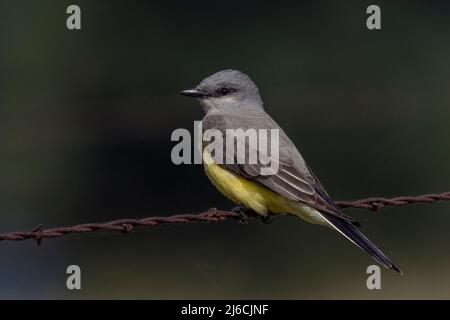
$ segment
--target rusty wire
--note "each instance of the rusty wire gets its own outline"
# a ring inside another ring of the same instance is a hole
[[[416,196],[405,196],[388,199],[384,198],[369,198],[360,200],[348,201],[336,201],[336,205],[337,203],[340,208],[354,208],[374,210],[375,211],[386,206],[401,206],[416,203],[430,203],[440,201],[450,201],[450,192],[444,192],[446,193],[434,194],[427,194]]]
[[[196,214],[183,214],[164,217],[149,217],[138,219],[122,219],[101,223],[87,223],[66,227],[60,227],[45,229],[41,225],[31,231],[18,231],[4,234],[0,234],[0,241],[19,241],[29,239],[35,239],[39,245],[44,238],[56,238],[71,234],[89,233],[103,231],[126,233],[130,233],[138,227],[150,227],[163,224],[196,223],[194,222],[213,223],[217,223],[225,220],[241,218],[241,214],[237,212],[220,210],[215,208],[211,208],[206,211]],[[416,203],[430,203],[440,201],[450,201],[450,192],[446,192],[439,194],[427,194],[416,196],[406,196],[393,198],[389,199],[385,198],[372,198],[350,201],[335,201],[342,208],[354,208],[374,210],[375,211],[386,206],[401,206]]]

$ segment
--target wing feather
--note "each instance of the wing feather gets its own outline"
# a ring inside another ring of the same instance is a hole
[[[211,128],[221,130],[224,135],[227,129],[236,129],[240,128],[246,130],[250,128],[259,129],[279,129],[279,147],[278,168],[277,172],[271,175],[261,175],[261,169],[268,166],[259,161],[255,164],[246,163],[242,164],[238,164],[236,152],[238,148],[234,148],[234,155],[235,161],[231,164],[220,164],[225,168],[290,200],[302,202],[320,211],[354,222],[354,219],[343,214],[342,212],[329,196],[318,179],[314,175],[292,142],[271,117],[260,112],[256,114],[248,114],[244,117],[235,114],[210,114],[205,117],[203,121],[203,130]],[[258,156],[258,160],[265,156],[260,153],[256,146],[250,146],[247,138],[244,142],[247,157],[250,151],[257,152]],[[226,146],[224,142],[224,153]],[[225,152],[222,157],[225,159]]]

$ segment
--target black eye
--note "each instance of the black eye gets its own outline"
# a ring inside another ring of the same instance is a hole
[[[235,89],[227,87],[222,87],[217,90],[217,94],[220,96],[224,96],[234,92],[236,91]]]

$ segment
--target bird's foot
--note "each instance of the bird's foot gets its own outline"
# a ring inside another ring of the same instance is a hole
[[[240,216],[238,217],[237,218],[240,224],[248,224],[248,220],[249,216],[256,218],[259,218],[261,222],[265,223],[263,224],[268,224],[272,223],[273,219],[272,216],[268,215],[261,215],[241,204],[231,209],[232,212],[239,213]]]
[[[237,219],[240,225],[241,224],[248,224],[248,215],[249,209],[245,206],[241,204],[231,209],[231,211],[239,214],[240,215]]]
[[[273,222],[273,217],[269,215],[264,215],[266,216],[260,216],[260,220],[265,224],[269,224]]]

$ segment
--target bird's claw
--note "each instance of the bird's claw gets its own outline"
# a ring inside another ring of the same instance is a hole
[[[243,224],[244,225],[248,224],[248,216],[246,212],[248,211],[248,207],[247,209],[244,205],[237,205],[237,206],[231,209],[231,211],[239,214],[241,216],[237,217],[239,224]]]
[[[241,204],[231,209],[231,211],[239,214],[239,217],[237,217],[239,223],[242,224],[248,224],[248,216],[257,217],[265,224],[271,224],[273,220],[272,216],[268,215],[261,215],[256,213],[252,210]]]
[[[272,216],[268,215],[264,215],[266,216],[260,216],[260,220],[265,224],[269,224],[273,222],[273,220]]]

